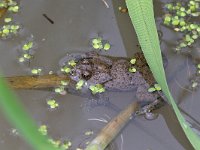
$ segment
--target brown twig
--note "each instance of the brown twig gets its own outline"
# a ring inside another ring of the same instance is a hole
[[[6,14],[7,10],[7,8],[1,8],[0,11],[0,18],[1,18]],[[8,0],[3,0],[6,2],[8,2]]]
[[[42,75],[40,76],[23,76],[7,77],[5,78],[8,82],[11,87],[15,89],[34,89],[47,88],[51,88],[59,86],[63,80],[66,81],[70,81],[71,85],[73,82],[68,76],[48,75]]]
[[[95,139],[92,140],[90,144],[89,144],[85,150],[102,150],[106,148],[109,143],[113,140],[124,127],[129,121],[132,115],[133,114],[138,110],[139,104],[136,102],[134,102],[127,106],[127,108],[122,111],[106,125],[100,132]]]

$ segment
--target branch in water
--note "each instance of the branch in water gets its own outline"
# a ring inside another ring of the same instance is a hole
[[[90,144],[89,144],[85,150],[104,150],[108,145],[118,134],[124,127],[129,121],[132,115],[133,114],[138,110],[139,104],[136,102],[134,102],[127,106],[127,108],[122,111],[106,125],[100,132],[95,139],[92,140]]]
[[[1,8],[0,11],[0,19],[6,14],[7,10],[7,8]],[[3,0],[7,3],[9,1],[7,0]]]
[[[50,75],[42,75],[40,76],[21,76],[7,77],[5,78],[8,82],[12,88],[17,89],[34,89],[47,88],[51,88],[59,86],[61,83],[61,81],[66,81],[70,82],[71,85],[74,81],[72,81],[69,77],[65,75],[66,76]]]

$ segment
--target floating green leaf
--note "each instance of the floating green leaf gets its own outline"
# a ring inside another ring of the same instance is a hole
[[[130,69],[129,67],[129,72],[134,73],[137,71],[135,67],[131,67]]]
[[[149,91],[151,93],[156,91],[157,90],[153,87],[152,87],[148,89],[148,93]]]
[[[71,68],[70,68],[67,66],[66,65],[63,69],[65,73],[70,73],[71,72]]]
[[[134,58],[133,57],[130,61],[130,63],[134,65],[136,63],[136,59]]]
[[[199,65],[198,63],[197,68],[200,69],[200,64]]]
[[[39,75],[41,73],[42,69],[38,68],[35,68],[31,70],[31,73],[34,75]]]
[[[69,65],[73,67],[77,66],[76,65],[76,64],[75,60],[71,60],[68,62],[68,66]]]
[[[12,21],[12,18],[5,18],[4,21],[6,23],[8,23]]]
[[[47,135],[47,126],[45,125],[41,125],[38,130],[42,135]]]
[[[158,91],[162,90],[159,84],[154,84],[155,89]]]
[[[105,92],[105,89],[102,84],[97,84],[95,85],[90,85],[89,89],[91,90],[92,94],[102,93]]]
[[[30,50],[33,46],[33,42],[27,42],[29,43],[24,44],[22,48],[24,51]],[[12,28],[15,29],[15,27]]]
[[[59,105],[54,99],[50,99],[48,100],[47,101],[47,105],[48,103],[49,107],[53,109],[58,107]]]
[[[108,50],[112,47],[111,46],[109,43],[105,43],[103,49],[107,51]]]
[[[79,80],[76,84],[76,89],[79,90],[83,87],[84,83],[85,83],[84,80]]]

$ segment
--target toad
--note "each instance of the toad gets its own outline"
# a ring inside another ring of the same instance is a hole
[[[144,57],[144,55],[140,52],[134,54],[134,58],[135,62],[131,64],[131,59],[123,57],[116,57],[101,55],[94,51],[82,54],[72,54],[64,60],[65,62],[74,59],[76,64],[71,70],[69,74],[71,79],[77,82],[81,80],[86,81],[87,89],[91,85],[96,85],[100,84],[108,91],[132,91],[136,90],[136,97],[141,103],[145,103],[145,106],[138,114],[144,113],[147,119],[151,119],[156,118],[149,112],[162,103],[159,101],[163,95],[161,91],[149,92],[147,90],[155,84],[155,80]],[[166,57],[163,57],[164,67],[166,67],[167,63]],[[134,68],[134,70],[130,70],[130,68]],[[146,104],[151,104],[147,106]]]

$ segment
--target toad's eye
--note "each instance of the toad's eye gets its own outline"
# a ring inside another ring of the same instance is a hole
[[[87,71],[83,71],[82,74],[81,74],[83,79],[88,80],[91,78],[92,74],[91,72],[86,70]]]

